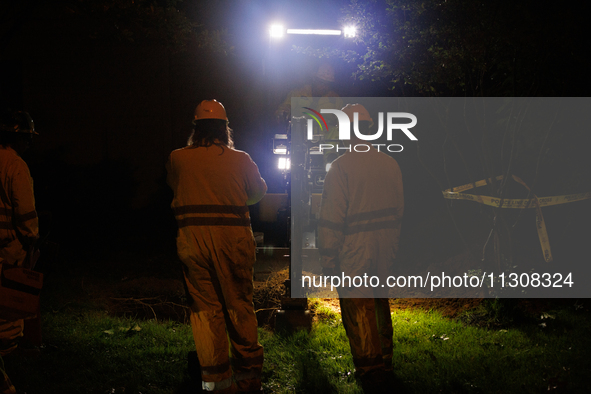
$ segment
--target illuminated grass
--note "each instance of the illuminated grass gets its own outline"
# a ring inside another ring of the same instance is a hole
[[[406,311],[393,313],[394,335],[394,369],[406,392],[422,393],[429,392],[472,393],[535,393],[557,389],[572,392],[591,392],[591,386],[586,378],[591,366],[588,356],[591,344],[587,334],[591,325],[588,312],[579,312],[570,307],[546,315],[543,321],[517,328],[491,329],[468,326],[460,322],[447,319],[435,312]],[[269,334],[263,339],[266,346],[266,388],[277,393],[300,392],[361,392],[352,376],[353,366],[345,333],[341,323],[335,320],[317,324],[310,334],[300,333],[288,338],[279,338]]]
[[[398,311],[392,314],[394,329],[394,371],[407,393],[536,393],[557,390],[561,392],[591,392],[591,385],[588,381],[591,323],[589,311],[573,301],[571,305],[562,307],[539,316],[537,320],[504,328],[483,328],[442,317],[439,313],[414,310]],[[48,304],[43,315],[43,335],[46,346],[36,358],[14,356],[5,360],[8,372],[20,393],[107,393],[178,394],[195,392],[196,384],[190,381],[187,369],[187,353],[194,349],[190,326],[178,323],[113,317],[91,302],[70,301],[64,305]],[[354,378],[354,369],[347,339],[338,313],[318,300],[311,300],[311,304],[322,317],[310,333],[300,332],[290,336],[283,336],[259,329],[260,340],[265,348],[263,383],[266,393],[360,393],[361,389]]]

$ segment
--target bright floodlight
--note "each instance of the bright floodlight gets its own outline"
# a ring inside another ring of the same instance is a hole
[[[275,154],[279,154],[283,155],[287,154],[287,147],[284,145],[280,145],[276,147],[274,147],[273,152]]]
[[[274,138],[273,139],[273,153],[275,154],[286,155],[288,146],[287,147],[288,142],[288,138],[287,134],[275,134]]]
[[[287,29],[287,34],[309,35],[341,35],[341,30],[316,29]]]
[[[283,158],[279,158],[278,163],[278,169],[284,170],[289,169],[290,169],[290,160],[291,159],[282,157]]]
[[[284,29],[283,25],[277,24],[275,24],[271,26],[269,30],[269,33],[272,38],[279,38],[283,37],[284,33]]]
[[[353,26],[348,26],[344,28],[344,37],[347,38],[351,38],[355,37],[356,33],[356,28]]]

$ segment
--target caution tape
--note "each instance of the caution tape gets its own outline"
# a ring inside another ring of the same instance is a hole
[[[485,205],[501,208],[535,208],[535,199],[502,199],[495,197],[476,195],[455,193],[457,192],[444,191],[443,194],[446,199],[475,201]],[[538,200],[540,207],[555,205],[584,200],[591,198],[591,192],[586,193],[538,198]]]
[[[485,179],[477,182],[464,185],[443,191],[443,197],[447,199],[456,200],[463,200],[474,201],[486,205],[499,208],[514,208],[519,209],[532,208],[536,208],[536,222],[538,234],[546,262],[552,262],[552,255],[545,223],[541,209],[543,207],[591,199],[591,192],[566,195],[554,196],[539,198],[534,195],[528,199],[509,199],[493,197],[481,195],[465,194],[461,192],[474,188],[484,186],[490,183],[491,179]],[[528,191],[531,191],[525,182],[513,174],[512,178],[517,182],[524,186]],[[495,178],[497,180],[502,180],[504,176],[500,175]]]

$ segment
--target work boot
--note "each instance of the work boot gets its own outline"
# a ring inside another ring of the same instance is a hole
[[[259,377],[256,378],[244,379],[236,381],[237,393],[244,394],[262,394],[263,390],[261,386],[261,381]]]
[[[235,382],[232,382],[230,386],[223,389],[219,389],[209,390],[205,388],[202,388],[202,393],[224,394],[233,394],[237,393],[237,388]]]
[[[388,371],[384,369],[378,369],[359,376],[359,378],[363,392],[367,394],[371,394],[375,393],[378,394],[391,392],[402,393],[404,392],[402,382],[396,377],[392,371]]]

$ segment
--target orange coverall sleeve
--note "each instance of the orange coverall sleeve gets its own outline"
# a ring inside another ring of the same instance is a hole
[[[33,188],[33,182],[28,168],[25,163],[21,161],[16,163],[13,179],[11,196],[13,205],[15,222],[17,230],[21,235],[29,241],[29,245],[23,245],[28,248],[37,240],[39,236],[38,219],[35,207],[35,202]]]
[[[245,153],[246,160],[244,164],[245,172],[246,191],[248,196],[247,205],[251,205],[255,204],[261,200],[267,191],[267,187],[266,183],[260,174],[258,167],[254,162],[249,155]]]

